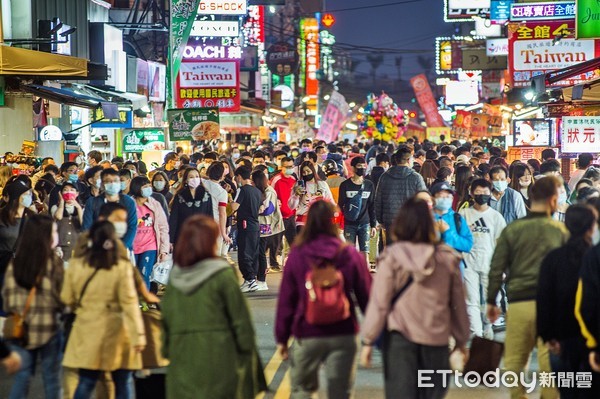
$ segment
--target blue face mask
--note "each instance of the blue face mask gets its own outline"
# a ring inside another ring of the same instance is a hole
[[[494,190],[498,192],[505,192],[508,186],[508,182],[506,181],[495,181],[491,182],[493,183]]]
[[[120,182],[120,189],[121,191],[125,191],[127,188],[127,182]]]
[[[104,186],[106,194],[111,195],[118,195],[121,190],[121,183],[119,182],[115,182],[111,183],[108,183],[104,184]]]
[[[435,199],[435,208],[439,210],[445,212],[452,208],[453,199],[452,197],[441,197]]]
[[[567,203],[567,196],[566,192],[562,192],[558,195],[558,199],[557,201],[559,206],[563,205]]]
[[[147,198],[149,198],[152,194],[153,192],[152,187],[143,187],[141,190],[142,197]]]
[[[30,194],[29,194],[21,197],[21,205],[26,208],[28,208],[32,205],[33,199],[32,195]]]
[[[79,177],[78,178],[78,174],[69,174],[69,176],[68,180],[73,183],[76,183],[77,182]]]

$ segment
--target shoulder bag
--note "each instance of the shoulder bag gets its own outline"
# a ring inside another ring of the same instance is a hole
[[[25,320],[37,291],[37,287],[34,285],[29,292],[24,309],[22,314],[13,313],[7,317],[3,328],[3,336],[5,340],[11,341],[24,348],[27,344],[27,324]]]

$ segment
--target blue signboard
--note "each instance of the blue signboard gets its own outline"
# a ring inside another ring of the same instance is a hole
[[[510,18],[510,8],[513,1],[511,0],[492,0],[491,2],[490,15],[490,19],[493,24],[505,24]]]
[[[99,121],[91,124],[92,128],[133,128],[133,111],[127,111],[119,110],[119,118],[109,119],[104,118],[104,114],[101,107],[91,112],[94,119]]]

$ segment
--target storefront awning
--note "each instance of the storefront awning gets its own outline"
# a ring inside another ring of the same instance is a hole
[[[37,51],[26,49],[0,45],[0,75],[22,75],[66,78],[67,77],[75,77],[86,78],[88,75],[88,62],[86,59]]]
[[[139,110],[148,107],[148,100],[146,96],[135,93],[123,92],[119,92],[108,90],[101,89],[94,86],[86,85],[81,85],[86,89],[110,101],[118,103],[120,105],[125,105],[131,107],[133,111]]]
[[[568,102],[573,101],[596,102],[600,102],[600,79],[596,79],[582,84],[583,88],[581,98],[577,98],[573,99],[573,94],[575,86],[564,88],[562,90],[564,101]]]
[[[94,109],[102,107],[103,109],[106,107],[116,109],[117,104],[105,100],[104,98],[92,96],[80,93],[75,90],[64,88],[59,89],[57,88],[31,84],[29,85],[23,85],[22,88],[24,91],[46,99],[67,105],[75,106]]]

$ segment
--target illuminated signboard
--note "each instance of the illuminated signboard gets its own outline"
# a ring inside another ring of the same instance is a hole
[[[456,74],[460,72],[466,72],[486,70],[499,70],[506,69],[507,63],[507,56],[491,56],[487,55],[486,46],[486,40],[478,36],[473,37],[440,37],[436,38],[436,72],[439,74]]]
[[[243,24],[241,29],[244,40],[244,46],[257,46],[265,42],[264,15],[264,6],[248,6],[248,14]]]
[[[242,59],[242,48],[238,46],[218,46],[210,45],[196,44],[194,45],[188,45],[184,47],[183,56],[183,60],[206,59]]]
[[[201,0],[199,5],[198,12],[199,15],[247,15],[247,0]]]
[[[559,2],[535,3],[513,3],[511,6],[510,21],[525,21],[561,19],[559,20],[574,19],[575,17],[575,1],[557,1]]]
[[[317,71],[320,67],[319,22],[317,18],[306,18],[301,21],[302,42],[304,49],[303,57],[304,71],[305,93],[310,99],[307,104],[307,109],[317,111],[317,104],[319,84],[317,77]]]
[[[196,21],[193,23],[192,30],[190,34],[192,36],[200,36],[223,37],[236,37],[240,35],[239,22],[237,21],[219,21],[205,20],[203,21]]]
[[[489,16],[490,12],[490,0],[444,0],[444,9],[445,7],[444,20],[447,22],[472,21],[474,16]]]

